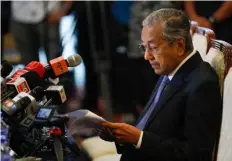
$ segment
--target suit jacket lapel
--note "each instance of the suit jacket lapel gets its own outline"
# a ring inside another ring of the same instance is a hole
[[[145,107],[143,111],[140,115],[138,119],[137,120],[136,125],[137,125],[147,111],[151,105],[153,101],[153,100],[155,97],[157,93],[157,90],[160,85],[160,84],[162,81],[163,77],[160,77],[155,86],[154,90],[153,90],[148,102]]]
[[[181,89],[184,84],[188,79],[188,76],[191,74],[192,70],[196,68],[202,60],[199,53],[198,52],[194,55],[179,69],[170,82],[163,91],[159,101],[156,106],[154,111],[153,111],[146,124],[145,129],[149,124],[165,106],[164,106],[172,97],[177,91]],[[150,104],[149,105],[150,107]]]
[[[159,101],[156,106],[154,111],[152,113],[149,119],[148,120],[147,124],[149,124],[150,121],[165,107],[164,104],[165,106],[165,102],[166,104],[178,90],[180,90],[184,82],[182,81],[178,83],[180,84],[176,84],[171,81],[166,87],[162,93],[162,94]]]

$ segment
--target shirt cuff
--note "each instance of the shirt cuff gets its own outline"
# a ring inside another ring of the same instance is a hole
[[[136,146],[136,149],[139,149],[141,147],[143,135],[143,131],[142,130],[138,141],[138,142]]]

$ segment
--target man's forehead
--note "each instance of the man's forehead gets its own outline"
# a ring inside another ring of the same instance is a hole
[[[141,36],[142,41],[146,41],[146,43],[148,43],[153,42],[160,39],[162,32],[162,27],[154,26],[154,25],[151,27],[145,26],[142,31]]]

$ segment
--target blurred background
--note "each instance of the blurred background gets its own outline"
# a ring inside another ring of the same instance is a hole
[[[42,63],[47,63],[51,60],[62,55],[66,59],[69,55],[78,54],[82,57],[83,61],[78,67],[71,68],[67,76],[72,82],[68,92],[71,96],[68,102],[68,111],[82,108],[90,110],[104,117],[117,122],[122,122],[133,123],[136,119],[146,104],[153,89],[158,79],[150,66],[149,62],[145,61],[138,47],[140,41],[140,34],[142,27],[142,20],[151,12],[158,9],[167,7],[180,9],[187,12],[188,16],[193,20],[199,23],[203,27],[210,27],[198,19],[192,19],[191,12],[184,1],[1,1],[1,58],[6,60],[13,64],[15,69],[22,68],[30,62],[34,60],[38,60]],[[204,2],[198,1],[192,5],[199,16],[207,18],[215,12],[223,5],[224,1],[212,2]],[[231,15],[225,19],[225,20],[214,27],[216,38],[231,43],[232,37],[229,31],[232,27]]]

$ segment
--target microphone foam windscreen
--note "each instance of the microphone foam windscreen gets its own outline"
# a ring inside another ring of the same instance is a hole
[[[31,62],[24,68],[29,71],[35,71],[42,79],[43,75],[44,77],[45,69],[41,63],[37,61],[33,61]]]
[[[80,55],[76,54],[76,55],[69,56],[66,60],[67,60],[69,68],[70,67],[74,67],[78,65],[82,62],[82,59]]]

